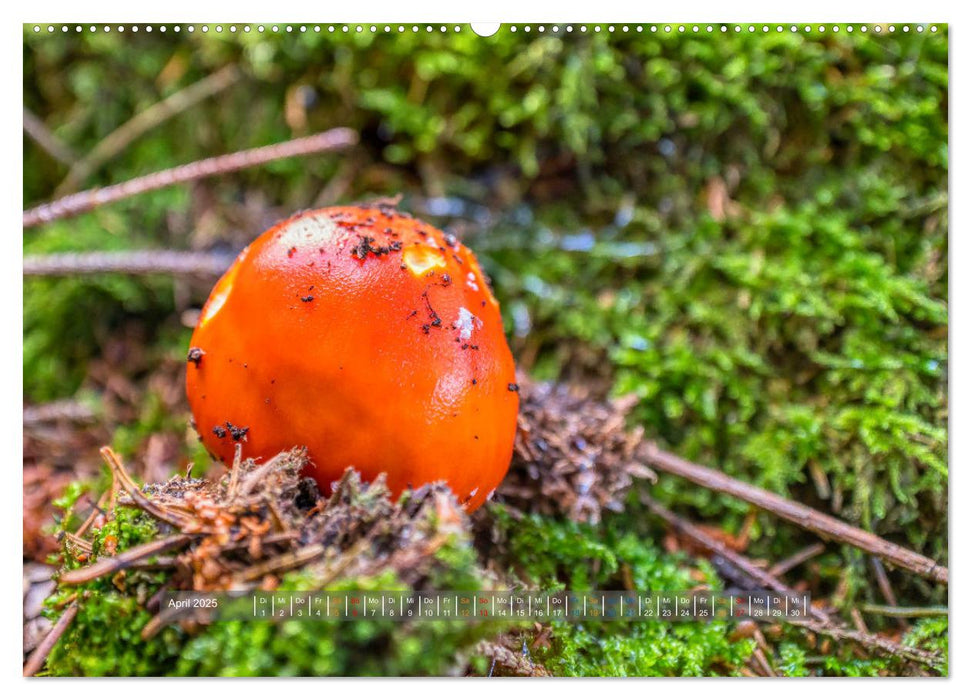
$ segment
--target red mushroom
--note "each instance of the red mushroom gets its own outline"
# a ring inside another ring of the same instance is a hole
[[[187,369],[187,393],[197,428],[209,452],[229,464],[239,443],[244,457],[267,459],[294,446],[308,447],[309,471],[324,491],[351,465],[370,481],[383,472],[393,493],[443,479],[470,511],[481,505],[501,481],[511,460],[519,404],[514,363],[504,333],[498,304],[472,252],[453,237],[388,206],[328,208],[299,214],[266,231],[241,253],[210,294],[193,335]]]

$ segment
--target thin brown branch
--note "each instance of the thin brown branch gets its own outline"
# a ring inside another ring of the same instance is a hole
[[[184,277],[214,278],[222,274],[232,263],[233,255],[219,253],[160,250],[81,253],[66,253],[45,255],[25,256],[23,262],[23,273],[24,277],[41,276],[66,276],[93,275],[113,273],[132,275],[144,275],[161,274]]]
[[[113,557],[100,559],[95,563],[83,568],[67,571],[60,575],[59,580],[60,585],[78,585],[127,568],[145,558],[182,546],[192,540],[192,535],[174,535],[133,547]]]
[[[230,479],[227,491],[227,498],[231,503],[237,496],[242,460],[242,443],[237,442],[235,446],[233,463],[231,469]]]
[[[182,530],[189,528],[194,523],[192,518],[159,505],[146,496],[142,492],[125,469],[119,456],[109,447],[102,447],[100,452],[121,487],[132,499],[136,505],[156,518],[172,525]]]
[[[803,563],[811,559],[825,551],[825,546],[820,543],[814,543],[789,557],[775,564],[768,570],[771,575],[776,576],[780,576]]]
[[[710,552],[730,562],[733,566],[765,589],[780,592],[790,592],[789,588],[775,577],[744,556],[738,553],[685,519],[677,515],[650,497],[644,495],[640,498],[646,507],[680,534]],[[827,619],[826,615],[820,611],[811,608],[811,613],[821,620]]]
[[[256,166],[275,160],[346,148],[357,143],[357,134],[348,128],[336,128],[315,135],[202,160],[146,175],[121,183],[105,187],[82,191],[27,210],[23,214],[23,227],[28,228],[85,212],[96,207],[162,188]]]
[[[265,479],[273,472],[281,467],[289,457],[289,452],[277,455],[247,474],[245,478],[240,480],[238,487],[234,487],[239,497],[245,497],[249,495],[256,489],[263,485]],[[241,448],[241,443],[237,445]]]
[[[721,472],[695,464],[660,449],[652,443],[645,443],[645,460],[661,471],[679,476],[703,487],[733,496],[772,513],[820,536],[848,544],[933,581],[946,584],[948,580],[948,569],[924,556],[814,509],[728,476]]]
[[[98,501],[94,506],[88,516],[78,529],[73,535],[77,538],[81,538],[93,524],[99,515],[103,513],[103,508],[109,497],[110,492],[107,491],[101,495]],[[115,485],[116,480],[113,477],[112,486]]]
[[[857,631],[863,634],[869,634],[869,630],[864,621],[861,612],[856,608],[850,609],[850,616]]]
[[[76,161],[57,190],[59,196],[75,191],[87,178],[104,164],[114,158],[133,142],[149,131],[205,99],[219,93],[235,83],[241,77],[238,68],[232,63],[141,111],[109,134],[84,156]]]
[[[737,570],[752,578],[768,590],[790,595],[796,593],[778,579],[759,567],[745,556],[731,549],[687,520],[677,515],[644,494],[641,500],[647,508],[683,536],[692,541],[698,546],[729,561]],[[822,610],[810,606],[811,619],[790,620],[791,624],[840,640],[853,641],[869,649],[937,668],[943,659],[937,654],[914,647],[898,644],[887,638],[847,628],[838,620],[832,618]]]
[[[145,624],[140,633],[141,639],[146,640],[152,639],[159,631],[168,625],[186,616],[186,611],[176,608],[168,608],[160,611],[155,615]],[[189,612],[205,615],[211,614],[211,610],[203,609],[197,609]],[[190,619],[194,619],[196,615],[192,615]]]
[[[23,130],[41,149],[57,161],[69,167],[76,161],[77,157],[70,149],[49,130],[42,120],[25,107],[23,111]]]
[[[87,554],[91,554],[93,551],[93,547],[92,543],[70,532],[64,532],[62,536],[76,548]]]
[[[78,423],[85,423],[94,420],[97,416],[92,408],[82,403],[72,399],[66,399],[30,406],[25,406],[23,410],[23,425],[27,427],[42,424],[63,422]]]
[[[29,677],[34,675],[43,668],[48,656],[57,642],[65,632],[78,613],[79,607],[76,599],[64,612],[45,637],[29,657],[23,669],[23,677]]]
[[[898,602],[887,575],[885,568],[879,558],[871,556],[870,560],[877,582],[879,588],[887,604],[891,606],[897,606]]]
[[[311,544],[291,552],[287,552],[245,569],[234,576],[234,584],[239,585],[243,583],[259,579],[266,575],[277,571],[293,569],[315,560],[322,556],[326,551],[326,547],[321,544]],[[369,532],[350,548],[329,564],[325,572],[320,575],[317,585],[321,589],[328,585],[346,570],[372,543]]]
[[[753,657],[757,663],[759,669],[764,677],[776,677],[777,675],[774,671],[769,661],[767,656],[763,650],[759,648],[756,648],[753,653]]]
[[[950,614],[948,608],[939,606],[925,607],[906,607],[871,604],[860,604],[860,611],[870,614],[902,618],[946,617]]]
[[[289,570],[306,564],[322,556],[326,550],[325,546],[321,544],[311,544],[291,552],[285,553],[249,568],[239,573],[234,580],[238,582],[244,582],[259,579],[267,574],[282,570]]]

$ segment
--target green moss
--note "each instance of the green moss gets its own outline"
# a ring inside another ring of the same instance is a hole
[[[905,257],[906,223],[810,202],[722,223],[702,215],[690,228],[649,232],[630,225],[626,234],[612,229],[588,253],[561,250],[568,233],[536,235],[526,254],[513,243],[496,245],[488,254],[504,306],[530,322],[523,346],[541,349],[540,373],[555,378],[585,365],[598,373],[609,358],[615,393],[634,393],[641,399],[634,420],[673,451],[779,493],[819,507],[880,534],[902,539],[935,559],[947,561],[947,309],[940,274],[925,274],[946,252],[946,229],[940,229]],[[720,521],[729,530],[738,529],[749,507],[675,479],[662,479],[656,494],[668,503],[694,507],[702,517]],[[753,532],[756,554],[776,558],[792,547],[793,531],[764,515]],[[608,255],[613,240],[624,237],[645,252],[629,260]],[[891,238],[903,242],[892,253],[882,249]]]
[[[937,670],[944,676],[949,675],[949,619],[945,617],[921,619],[904,636],[903,643],[943,654],[944,661]]]
[[[69,483],[62,495],[52,501],[52,506],[61,512],[53,528],[53,532],[73,531],[80,523],[75,512],[78,501],[91,491],[91,485],[78,481]]]
[[[166,628],[148,642],[141,638],[141,631],[152,615],[145,610],[143,596],[158,587],[161,582],[157,577],[132,576],[127,582],[128,591],[122,592],[105,587],[83,587],[90,594],[82,596],[77,616],[49,655],[45,672],[49,675],[94,677],[107,676],[147,676],[164,674],[177,657],[185,637],[177,628]],[[144,588],[142,595],[135,594],[130,587]]]
[[[134,546],[157,539],[158,531],[157,521],[140,509],[132,507],[117,507],[114,512],[114,517],[101,528],[94,531],[92,540],[94,549],[94,556],[99,556],[105,552],[106,541],[110,539],[112,543],[111,547],[118,552],[124,551]]]
[[[668,624],[657,622],[633,623],[570,624],[557,622],[553,627],[554,641],[550,649],[538,656],[558,675],[603,677],[692,676],[734,675],[751,654],[751,642],[730,642],[723,623],[692,623]],[[628,629],[617,629],[620,624],[626,625]]]
[[[822,667],[826,675],[846,677],[876,677],[883,676],[889,665],[888,660],[877,658],[857,658],[844,654],[833,654],[822,659]]]
[[[176,675],[263,676],[432,676],[452,674],[462,671],[464,654],[478,641],[495,635],[500,629],[493,623],[471,623],[467,621],[398,621],[373,619],[349,621],[290,621],[278,622],[227,621],[214,623],[186,644],[174,669]],[[352,578],[327,586],[326,591],[391,591],[408,590],[389,571],[370,578]],[[283,590],[318,590],[312,575],[304,573],[287,577],[281,586]],[[455,585],[462,582],[466,573],[458,569],[456,577],[441,582]],[[481,670],[484,660],[480,659],[477,665]]]
[[[159,675],[171,664],[185,637],[177,628],[168,628],[151,640],[141,639],[142,628],[153,616],[145,609],[145,603],[165,581],[165,575],[155,572],[124,572],[76,586],[61,588],[45,602],[46,615],[55,620],[72,599],[77,601],[78,614],[49,655],[45,673],[58,676],[132,676]],[[90,563],[105,552],[106,540],[118,552],[154,539],[158,532],[155,521],[143,512],[133,508],[119,507],[114,510],[112,519],[92,533],[93,554],[80,561],[78,550],[66,542],[63,548],[61,563],[65,570],[75,569]]]
[[[783,637],[775,647],[774,667],[778,673],[788,676],[821,676],[866,677],[910,675],[914,668],[906,660],[878,655],[861,656],[851,645],[841,645],[826,642],[826,653],[808,647],[808,637],[796,628],[790,627],[785,629]],[[943,654],[944,662],[934,670],[946,676],[948,672],[947,655],[948,621],[946,617],[921,619],[899,641],[907,646]],[[923,667],[920,672],[925,675],[929,669]]]
[[[795,643],[786,642],[779,645],[779,654],[780,658],[779,671],[784,675],[790,677],[803,677],[812,675],[806,665],[807,657],[805,650]]]
[[[499,520],[508,530],[508,562],[512,570],[527,578],[532,586],[560,590],[619,590],[630,584],[638,591],[677,592],[693,589],[700,582],[686,569],[684,558],[664,554],[653,542],[633,534],[614,517],[600,528],[535,516],[513,521],[499,507],[493,506]],[[580,676],[690,676],[734,674],[753,652],[751,641],[730,641],[728,624],[719,621],[679,623],[651,620],[647,621],[585,621],[581,623],[554,622],[550,645],[532,648],[532,655],[557,675]],[[717,590],[717,578],[703,562],[699,567],[706,583]]]

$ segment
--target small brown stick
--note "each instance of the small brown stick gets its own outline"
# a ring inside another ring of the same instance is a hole
[[[756,644],[753,654],[753,659],[760,668],[763,676],[770,677],[776,677],[777,675],[770,661],[772,651],[764,635],[757,625],[753,627],[752,636]]]
[[[131,563],[127,568],[134,570],[161,571],[166,571],[171,569],[176,566],[178,562],[178,558],[174,556],[161,556],[150,562],[148,561]]]
[[[161,629],[182,617],[186,616],[186,611],[176,608],[169,608],[160,611],[155,615],[145,624],[140,633],[141,639],[146,641],[153,638]],[[200,609],[189,612],[191,616],[193,612],[200,612],[204,614],[211,611],[204,609]],[[190,620],[194,618],[193,615]]]
[[[873,604],[861,604],[860,610],[868,614],[881,615],[891,617],[908,618],[940,617],[949,615],[949,610],[945,607],[936,606],[928,607],[907,607],[889,606]]]
[[[236,499],[238,491],[242,459],[242,443],[237,442],[234,449],[234,459],[231,469],[230,480],[227,493],[227,499],[230,503]]]
[[[640,500],[648,509],[663,520],[674,529],[706,550],[728,561],[741,572],[752,579],[759,585],[777,592],[789,592],[788,588],[775,577],[758,566],[746,557],[736,552],[685,519],[677,515],[653,499],[643,494]],[[827,619],[824,613],[815,609],[811,609],[812,614],[822,619]]]
[[[750,576],[769,590],[792,595],[794,591],[776,578],[761,569],[745,556],[732,550],[687,520],[675,514],[644,494],[642,501],[646,507],[683,535],[701,547],[728,560],[740,571]],[[821,610],[810,606],[810,613],[813,619],[790,620],[791,624],[840,640],[851,640],[867,648],[920,663],[935,668],[942,662],[940,655],[917,648],[898,644],[884,637],[848,629]]]
[[[261,544],[265,546],[286,543],[300,538],[300,531],[288,531],[269,534],[261,538]],[[246,548],[249,544],[248,540],[243,540],[236,542],[227,544],[221,548],[221,553],[226,553]]]
[[[69,167],[76,161],[77,156],[47,128],[43,121],[29,110],[24,107],[23,112],[23,130],[37,145],[55,160]]]
[[[291,458],[289,453],[281,453],[254,469],[246,475],[245,479],[241,480],[238,489],[239,496],[247,496],[256,488],[264,484],[266,478],[275,470]]]
[[[234,583],[239,583],[256,580],[267,574],[283,570],[287,570],[301,566],[320,557],[327,550],[322,544],[312,544],[304,547],[293,552],[289,552],[263,562],[238,573],[234,578]],[[347,569],[350,564],[354,562],[361,553],[371,545],[370,532],[349,549],[341,554],[337,560],[331,563],[326,572],[321,575],[317,584],[318,589],[322,589]]]
[[[23,273],[24,277],[93,275],[111,273],[134,275],[162,274],[183,277],[214,278],[224,273],[233,261],[232,254],[167,250],[137,250],[133,251],[79,253],[65,253],[25,256],[23,260]]]
[[[933,581],[946,584],[948,580],[948,569],[926,557],[838,519],[760,488],[728,476],[721,472],[695,464],[660,449],[654,443],[645,443],[645,459],[660,470],[686,479],[706,488],[731,495],[772,513],[820,536],[848,544]]]
[[[889,580],[885,569],[879,558],[874,556],[870,558],[871,564],[875,574],[878,586],[887,604],[891,606],[897,606],[898,602]]]
[[[116,506],[118,493],[120,489],[120,483],[117,475],[113,471],[111,484],[108,493],[108,501],[106,505],[106,513],[112,514]]]
[[[23,423],[25,427],[41,424],[60,422],[85,423],[92,421],[97,417],[95,411],[88,406],[72,399],[66,399],[30,406],[25,406],[23,410]]]
[[[104,509],[110,495],[110,491],[102,494],[89,515],[74,534],[75,537],[79,539],[83,536],[95,521],[98,515],[104,513]],[[112,486],[114,487],[116,481],[113,476],[113,481]]]
[[[772,668],[764,651],[757,647],[753,652],[753,656],[763,676],[768,677],[776,677],[776,674]]]
[[[133,547],[113,557],[100,559],[95,563],[83,568],[71,570],[60,575],[59,580],[60,585],[76,585],[87,582],[129,567],[143,559],[162,552],[184,545],[192,540],[192,536],[179,534],[153,541]]]
[[[32,653],[28,659],[23,669],[23,677],[29,677],[35,675],[43,666],[53,648],[65,632],[78,613],[79,607],[76,599],[64,612],[45,637]]]
[[[865,622],[859,609],[853,608],[850,612],[850,616],[857,630],[863,634],[869,634],[869,630]]]
[[[242,571],[234,578],[236,582],[244,582],[259,579],[267,574],[282,570],[288,570],[299,567],[316,559],[323,555],[327,549],[321,544],[312,544],[291,552],[285,553]]]
[[[769,574],[777,577],[782,575],[794,568],[820,554],[825,551],[825,546],[821,543],[815,543],[780,561],[768,569]]]
[[[878,588],[888,606],[895,607],[899,604],[891,584],[885,568],[879,558],[875,556],[869,557],[870,563],[874,572]],[[900,629],[905,630],[910,626],[906,619],[902,617],[898,617],[895,622]]]
[[[282,516],[278,507],[273,500],[268,500],[266,503],[268,509],[275,528],[279,532],[285,532],[287,529]]]
[[[62,600],[51,604],[52,609],[57,610],[61,610],[75,602],[78,598],[78,593],[74,592]]]
[[[92,553],[93,549],[93,544],[72,533],[64,532],[63,535],[66,540],[86,554]]]
[[[147,132],[181,112],[233,85],[240,78],[240,72],[234,64],[230,64],[141,111],[109,134],[72,166],[64,180],[57,189],[58,194],[66,194],[73,191],[104,164],[122,152],[127,146]]]
[[[357,134],[348,128],[337,128],[311,136],[201,160],[143,176],[111,186],[82,191],[24,211],[23,216],[23,227],[27,228],[85,212],[102,205],[115,202],[136,195],[178,184],[261,165],[274,160],[346,148],[357,143]]]
[[[187,529],[194,522],[192,518],[183,514],[179,514],[171,509],[161,507],[145,496],[126,471],[118,455],[109,447],[102,447],[100,452],[120,485],[132,499],[136,505],[158,519],[168,523],[182,530]]]

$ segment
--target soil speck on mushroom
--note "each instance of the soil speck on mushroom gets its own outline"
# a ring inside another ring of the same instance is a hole
[[[188,352],[187,358],[187,362],[193,363],[197,368],[201,362],[203,357],[206,353],[200,348],[196,347],[191,347]]]
[[[245,440],[249,431],[249,427],[242,427],[233,425],[230,421],[225,421],[226,428],[228,429],[233,441],[238,442]]]

